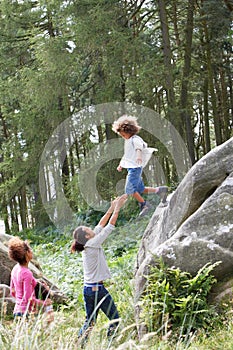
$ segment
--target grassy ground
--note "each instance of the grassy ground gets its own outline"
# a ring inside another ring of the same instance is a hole
[[[108,321],[103,314],[100,314],[96,325],[85,348],[94,350],[109,349],[125,350],[129,349],[152,350],[181,350],[185,349],[196,350],[227,350],[233,349],[232,331],[233,331],[231,310],[226,311],[225,321],[221,326],[216,323],[216,327],[208,334],[201,329],[192,334],[191,330],[187,335],[172,334],[163,324],[160,330],[146,335],[139,341],[134,316],[135,307],[134,302],[134,267],[138,246],[148,221],[147,217],[139,222],[132,222],[116,229],[108,241],[105,248],[107,259],[112,273],[112,277],[107,286],[117,304],[121,319],[120,329],[115,339],[109,343],[106,338],[106,330],[108,326]],[[78,340],[78,330],[82,325],[85,316],[82,293],[82,267],[81,256],[77,254],[70,254],[71,235],[55,234],[51,231],[45,233],[46,236],[41,241],[37,238],[33,248],[45,275],[57,285],[69,298],[68,304],[55,309],[55,321],[48,326],[42,314],[29,322],[21,322],[17,324],[11,320],[5,318],[2,311],[0,322],[0,349],[13,350],[48,350],[53,349],[68,350],[79,349]]]

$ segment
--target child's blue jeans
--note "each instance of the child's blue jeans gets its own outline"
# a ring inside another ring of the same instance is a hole
[[[84,286],[83,292],[85,305],[86,315],[86,319],[84,324],[79,332],[79,336],[84,335],[85,331],[94,325],[97,319],[98,313],[100,309],[105,313],[109,320],[117,320],[111,323],[108,329],[107,336],[109,337],[113,334],[119,323],[119,314],[117,310],[116,306],[111,296],[108,291],[103,284],[96,284],[96,286]],[[86,333],[88,337],[88,332],[86,332]]]

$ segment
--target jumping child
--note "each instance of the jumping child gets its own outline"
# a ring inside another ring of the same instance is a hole
[[[112,127],[113,131],[120,135],[121,137],[125,139],[124,148],[124,154],[117,168],[119,172],[124,168],[126,168],[128,173],[126,180],[125,188],[125,192],[127,195],[131,195],[139,202],[140,208],[140,212],[139,216],[143,216],[147,214],[147,213],[150,208],[149,203],[147,203],[141,195],[144,194],[154,193],[160,196],[162,204],[165,206],[168,192],[168,186],[150,187],[145,187],[142,177],[143,165],[143,155],[142,157],[143,150],[147,145],[142,138],[137,135],[141,128],[137,122],[137,118],[132,116],[124,115],[114,122]]]

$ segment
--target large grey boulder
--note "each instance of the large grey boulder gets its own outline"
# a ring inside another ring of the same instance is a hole
[[[200,268],[209,262],[213,263],[217,261],[223,262],[214,269],[214,273],[219,282],[233,277],[233,137],[230,140],[212,150],[193,166],[186,175],[176,190],[171,196],[168,206],[164,208],[158,207],[150,221],[142,239],[137,258],[137,262],[135,278],[135,293],[136,301],[138,301],[145,285],[146,280],[145,277],[150,271],[150,266],[153,266],[157,257],[161,257],[164,262],[169,265],[191,273],[196,274]]]
[[[14,305],[14,298],[11,298],[9,291],[10,279],[11,271],[16,262],[11,260],[8,256],[8,251],[7,242],[12,236],[5,234],[0,234],[0,309],[5,305],[7,305],[7,313],[11,313]],[[44,276],[42,271],[36,259],[34,259],[29,263],[29,267],[33,273],[34,277],[38,279],[43,279],[47,283],[50,288],[51,294],[51,299],[57,303],[64,303],[68,298],[45,276]]]

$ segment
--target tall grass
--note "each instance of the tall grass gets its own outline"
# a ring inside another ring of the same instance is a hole
[[[164,278],[160,279],[161,294],[159,298],[153,300],[147,310],[144,318],[151,326],[146,334],[139,340],[137,327],[135,323],[134,280],[134,266],[139,242],[147,224],[147,218],[137,222],[130,223],[126,226],[117,228],[109,239],[105,248],[109,266],[112,272],[112,279],[108,282],[107,287],[117,305],[121,319],[119,330],[115,338],[109,342],[106,336],[109,320],[101,313],[85,347],[86,350],[182,350],[188,349],[193,350],[227,350],[233,349],[232,330],[233,319],[230,306],[226,311],[224,323],[218,323],[212,314],[207,321],[216,326],[207,332],[199,323],[194,332],[192,325],[197,321],[194,307],[192,317],[188,319],[184,311],[181,318],[181,304],[186,302],[188,306],[189,298],[183,295],[177,302],[178,306],[178,313],[176,317],[181,320],[178,327],[171,329],[171,313],[168,312],[168,308],[171,303],[171,286],[164,282]],[[38,243],[38,237],[33,249],[46,276],[69,297],[67,305],[55,307],[55,321],[47,327],[43,313],[33,320],[16,322],[6,317],[1,309],[0,330],[0,350],[72,350],[79,349],[78,340],[78,332],[84,321],[85,315],[82,292],[82,282],[83,278],[81,256],[77,254],[70,254],[69,250],[71,241],[71,236],[64,235],[51,232],[51,238],[47,237]],[[161,304],[159,324],[154,328],[155,304],[159,300]],[[178,277],[172,274],[178,284]],[[193,279],[193,284],[199,281]],[[34,236],[31,232],[31,241]],[[160,271],[161,277],[164,272]]]
[[[86,350],[134,350],[183,350],[187,349],[194,350],[232,350],[233,346],[232,334],[233,330],[232,319],[230,316],[224,326],[225,327],[216,328],[213,333],[207,336],[200,330],[199,334],[195,334],[188,345],[179,340],[172,342],[168,339],[163,339],[155,332],[147,333],[139,343],[136,333],[136,325],[133,323],[125,327],[122,323],[117,337],[112,342],[108,342],[107,338],[105,337],[107,325],[106,320],[99,320],[92,332],[89,340],[85,347]],[[49,327],[45,327],[43,317],[39,316],[34,322],[6,322],[1,319],[0,326],[0,349],[5,350],[72,350],[79,349],[77,336],[79,323],[83,321],[77,312],[70,312],[58,311],[55,316],[55,321]]]
[[[112,349],[121,350],[133,349],[148,350],[182,350],[186,349],[195,350],[229,350],[233,348],[233,341],[232,337],[233,325],[233,319],[231,311],[227,314],[223,325],[217,325],[211,332],[207,333],[201,328],[193,334],[187,329],[186,335],[180,328],[180,338],[178,331],[176,337],[172,338],[165,332],[166,326],[166,319],[158,330],[147,332],[139,343],[137,332],[137,328],[134,319],[133,285],[126,279],[121,279],[121,285],[115,286],[109,286],[120,311],[121,321],[119,331],[116,337],[112,342],[108,342],[106,335],[108,325],[108,321],[104,315],[100,313],[96,324],[85,347],[86,350],[114,350]],[[84,313],[83,306],[78,303],[71,303],[70,305],[64,306],[55,311],[55,320],[48,327],[42,314],[36,318],[28,321],[24,320],[17,322],[2,317],[0,321],[0,349],[5,350],[70,350],[79,349],[78,342],[78,331],[84,320]],[[190,340],[184,342],[184,336]],[[122,293],[125,288],[128,292]]]

